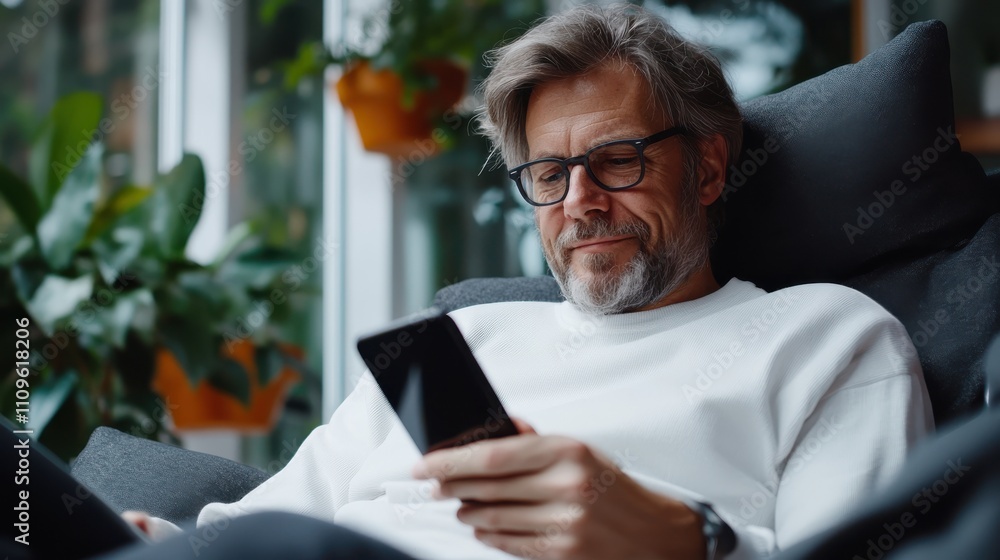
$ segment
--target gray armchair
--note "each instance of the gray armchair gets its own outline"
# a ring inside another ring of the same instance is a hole
[[[727,218],[711,257],[720,282],[735,276],[769,290],[806,282],[840,282],[869,295],[902,320],[916,345],[939,426],[962,427],[984,407],[984,356],[989,341],[1000,329],[1000,171],[987,175],[973,156],[963,152],[954,134],[947,36],[942,23],[915,23],[893,41],[854,66],[846,66],[782,92],[745,104],[745,156],[732,170],[723,196]],[[267,477],[267,473],[220,459],[136,439],[109,429],[98,429],[72,469],[77,477],[117,509],[141,509],[179,523],[188,520],[208,501],[234,501]],[[558,301],[561,296],[552,278],[472,279],[438,291],[434,305],[447,310],[480,303],[514,300]],[[961,441],[999,448],[995,429]],[[1000,378],[1000,353],[988,362]],[[865,511],[875,528],[881,517]],[[995,399],[1000,380],[991,380]]]

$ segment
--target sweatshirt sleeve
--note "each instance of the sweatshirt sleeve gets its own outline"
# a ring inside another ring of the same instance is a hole
[[[792,393],[796,398],[778,399],[772,404],[788,421],[779,462],[775,467],[776,480],[766,490],[774,492],[774,514],[772,527],[746,524],[750,511],[730,511],[713,504],[717,512],[737,532],[738,548],[725,558],[732,560],[766,558],[834,525],[869,501],[875,491],[889,483],[902,469],[912,446],[933,432],[933,413],[916,353],[902,325],[890,316],[875,321],[852,341],[841,341],[846,357],[841,368],[825,382],[825,387],[806,399],[802,393]],[[658,481],[637,479],[651,490],[684,501],[695,500],[713,503],[712,499]],[[749,495],[740,500],[741,508],[761,508],[765,500]],[[804,377],[815,376],[815,369],[806,367],[797,374]]]
[[[767,558],[784,548],[835,524],[840,518],[861,506],[876,488],[888,482],[901,468],[906,455],[914,442],[932,429],[929,404],[921,382],[912,375],[896,375],[872,383],[842,389],[826,397],[801,434],[778,484],[774,528],[745,524],[736,511],[724,511],[715,505],[716,512],[734,529],[738,539],[737,550],[726,556],[726,560],[743,560]],[[684,502],[697,501],[712,503],[711,499],[679,487],[633,473],[628,473],[649,489]]]
[[[197,522],[199,527],[242,515],[264,511],[282,511],[301,514],[332,521],[337,510],[348,501],[349,484],[366,458],[384,441],[391,427],[392,411],[370,373],[365,372],[351,393],[337,409],[329,422],[314,429],[284,468],[238,501],[230,504],[210,503],[202,509]]]

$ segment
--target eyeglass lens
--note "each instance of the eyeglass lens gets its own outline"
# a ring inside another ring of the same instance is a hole
[[[587,161],[592,178],[605,188],[622,188],[631,186],[638,182],[642,174],[642,163],[639,148],[633,143],[620,143],[600,147],[590,152]],[[540,161],[521,170],[521,182],[525,192],[532,201],[541,204],[549,203],[561,199],[569,186],[569,177],[566,169],[560,161]]]

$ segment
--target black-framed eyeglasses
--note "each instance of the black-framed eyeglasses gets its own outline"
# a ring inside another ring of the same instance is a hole
[[[522,164],[512,169],[508,173],[527,202],[535,206],[546,206],[559,203],[565,199],[569,190],[570,166],[582,164],[590,178],[602,189],[613,192],[633,187],[643,180],[645,172],[644,149],[650,145],[687,131],[682,127],[673,127],[641,139],[626,139],[604,143],[588,150],[584,155],[568,158],[543,158]]]

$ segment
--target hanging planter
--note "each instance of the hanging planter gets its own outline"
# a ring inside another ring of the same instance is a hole
[[[447,114],[462,97],[470,74],[482,73],[483,54],[501,42],[516,38],[524,24],[546,14],[545,0],[407,0],[388,10],[376,10],[361,21],[361,36],[327,45],[310,41],[299,46],[298,54],[283,65],[285,87],[295,87],[304,77],[321,77],[330,66],[342,68],[343,73],[335,88],[342,105],[353,114],[364,146],[368,150],[411,159],[411,155],[428,156],[453,144],[464,116]],[[435,130],[444,115],[446,126]]]
[[[373,70],[367,60],[352,65],[336,84],[336,91],[343,106],[353,114],[365,150],[405,157],[417,151],[425,157],[439,151],[443,133],[435,134],[435,123],[462,98],[468,74],[464,68],[450,61],[441,59],[424,61],[420,65],[421,71],[432,78],[435,86],[429,89],[416,91],[407,104],[403,79],[389,68]]]
[[[290,389],[300,378],[299,373],[286,365],[262,384],[256,356],[256,348],[250,340],[241,340],[222,347],[222,355],[240,364],[248,375],[249,389],[248,405],[231,394],[217,389],[203,379],[195,386],[191,385],[189,377],[170,351],[162,347],[157,353],[153,389],[163,397],[176,430],[229,429],[245,432],[256,432],[265,433],[271,430],[279,417]],[[289,345],[279,345],[282,352],[299,360],[303,357],[301,350]]]

